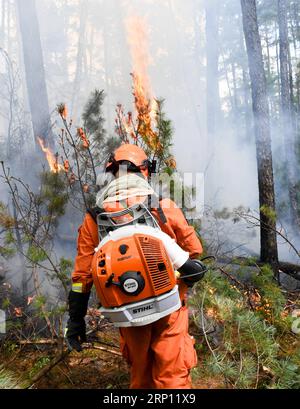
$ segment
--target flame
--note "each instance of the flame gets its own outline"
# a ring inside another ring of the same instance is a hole
[[[155,151],[161,149],[157,134],[153,129],[153,125],[152,124],[156,117],[157,105],[155,97],[154,97],[148,72],[148,67],[151,63],[151,59],[148,52],[148,41],[147,24],[144,18],[136,16],[131,16],[125,20],[127,35],[127,39],[129,46],[132,60],[133,72],[133,91],[138,127],[137,131],[149,147]],[[123,124],[125,129],[131,131],[133,130],[128,128],[128,123],[126,124],[124,119]]]
[[[82,128],[78,128],[77,131],[77,132],[79,136],[82,141],[82,144],[85,149],[88,149],[90,145],[90,144],[84,131]]]
[[[148,51],[148,41],[147,24],[144,18],[137,16],[131,16],[126,19],[125,23],[127,34],[127,39],[130,49],[131,56],[132,60],[132,64],[134,73],[138,76],[140,84],[140,90],[147,101],[153,97],[153,95],[148,74],[148,66],[150,65],[151,61]]]
[[[68,173],[70,169],[70,164],[68,160],[65,160],[64,163],[64,169],[66,173]]]
[[[14,315],[17,317],[22,317],[23,315],[22,307],[15,307],[14,310]]]
[[[43,152],[45,153],[51,172],[56,173],[60,172],[60,171],[64,170],[64,166],[63,166],[58,163],[57,156],[52,153],[50,149],[45,147],[44,142],[41,138],[38,138],[38,141]]]

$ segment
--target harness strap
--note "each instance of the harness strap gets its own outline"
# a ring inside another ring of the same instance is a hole
[[[157,209],[159,217],[162,223],[162,224],[166,224],[167,222],[167,220],[164,212],[161,206],[159,204],[159,207]]]
[[[150,195],[148,199],[148,206],[150,210],[157,210],[159,218],[162,224],[166,224],[167,223],[167,219],[163,210],[160,204],[160,202],[162,199],[161,195],[158,199],[156,195]],[[152,203],[157,203],[157,205],[155,206],[151,206]]]
[[[97,224],[97,217],[99,214],[104,212],[104,209],[102,209],[98,207],[93,207],[95,208],[89,208],[87,209],[87,213],[90,214],[90,215],[93,219],[96,224]]]
[[[158,204],[158,206],[156,207],[151,207],[150,205],[152,197],[155,201],[156,200],[158,199],[154,196],[149,196],[148,202],[150,210],[157,210],[159,218],[162,224],[166,224],[167,223],[167,219],[163,210],[161,206],[160,207],[160,201]],[[93,208],[89,208],[87,209],[87,213],[90,214],[96,224],[97,224],[97,216],[101,213],[105,212],[105,210],[99,207],[95,207]],[[161,198],[159,198],[159,201],[161,200]]]

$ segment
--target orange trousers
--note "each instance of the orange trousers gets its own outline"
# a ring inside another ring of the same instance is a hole
[[[123,356],[127,361],[130,366],[131,372],[131,378],[130,389],[187,389],[191,388],[190,369],[197,365],[197,356],[194,347],[194,340],[188,333],[188,308],[184,306],[177,311],[151,324],[140,327],[127,327],[120,328],[121,342],[121,349]]]

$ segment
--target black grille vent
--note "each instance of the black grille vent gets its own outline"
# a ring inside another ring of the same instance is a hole
[[[165,263],[165,259],[166,255],[162,253],[161,248],[158,241],[154,239],[149,238],[148,237],[146,241],[143,237],[139,237],[139,241],[147,264],[149,272],[151,276],[155,291],[158,291],[163,289],[169,287],[171,283],[169,275],[167,271]]]

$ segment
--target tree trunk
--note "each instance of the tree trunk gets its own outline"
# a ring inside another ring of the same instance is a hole
[[[292,37],[293,46],[294,50],[294,56],[297,61],[297,25],[298,17],[296,13],[295,15],[295,4],[293,4],[293,8],[291,8],[292,6],[290,3],[289,8],[290,22],[290,26]],[[295,22],[295,26],[294,24]]]
[[[23,52],[27,89],[33,129],[35,139],[40,136],[50,146],[54,146],[54,140],[50,125],[50,117],[48,99],[45,76],[44,64],[42,50],[38,20],[37,16],[35,0],[17,0],[17,4],[19,17],[19,22],[23,46]]]
[[[79,35],[78,39],[77,54],[76,71],[75,75],[73,91],[72,95],[71,112],[72,117],[75,122],[77,122],[79,118],[77,116],[77,105],[80,94],[82,78],[84,62],[85,47],[86,39],[86,28],[88,16],[88,6],[89,4],[87,0],[81,0],[79,11],[80,21]]]
[[[276,111],[276,105],[274,95],[272,91],[272,82],[271,63],[270,48],[269,36],[268,27],[266,24],[264,27],[264,37],[266,45],[267,59],[266,57],[267,73],[267,91],[271,90],[271,94],[269,91],[270,111],[271,118],[273,116]]]
[[[286,0],[278,0],[278,14],[280,57],[280,79],[281,101],[281,124],[284,135],[286,162],[288,181],[288,190],[290,203],[291,223],[297,230],[299,233],[300,225],[300,214],[299,205],[297,199],[297,175],[296,177],[297,162],[295,152],[296,147],[292,113],[290,79],[289,46],[287,22],[287,11]]]
[[[268,76],[268,80],[272,79],[271,78],[271,69],[270,52],[269,38],[268,33],[267,26],[264,27],[265,34],[265,38],[267,54],[267,64]]]
[[[241,50],[242,48],[243,57],[241,60],[243,87],[244,111],[245,119],[245,132],[246,140],[249,141],[252,139],[252,113],[250,103],[251,99],[250,90],[250,84],[248,70],[247,71],[246,53],[244,37],[242,23],[239,27],[239,39]]]
[[[278,29],[276,21],[275,20],[274,29],[275,44],[276,58],[276,74],[277,90],[279,96],[280,94],[280,77],[279,58],[279,54],[278,33]]]
[[[220,111],[219,88],[219,56],[218,33],[218,1],[214,0],[206,0],[205,4],[206,24],[206,44],[207,66],[206,76],[207,76],[207,132],[212,135],[216,132],[216,127],[219,126]]]
[[[278,255],[276,233],[275,201],[272,158],[270,131],[270,121],[266,87],[266,80],[263,61],[261,43],[259,35],[255,0],[241,0],[243,20],[243,26],[246,43],[251,83],[252,99],[256,145],[259,194],[260,216],[261,261],[269,263],[275,267],[278,263]]]
[[[288,54],[289,74],[289,80],[290,94],[290,98],[291,118],[291,122],[293,129],[294,134],[295,136],[296,128],[295,120],[296,108],[295,103],[294,88],[293,73],[292,62],[291,57],[290,48],[288,48]]]

